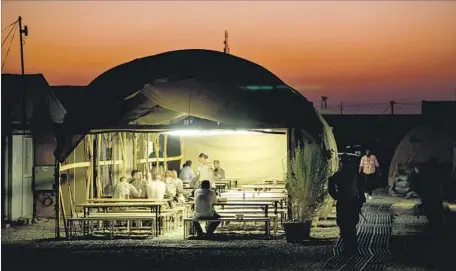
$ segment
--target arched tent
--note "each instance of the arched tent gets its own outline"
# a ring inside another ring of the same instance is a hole
[[[178,50],[134,60],[110,69],[91,82],[86,93],[90,95],[81,110],[70,112],[65,116],[64,124],[55,132],[58,144],[55,155],[60,162],[71,152],[89,130],[132,125],[169,125],[187,116],[194,116],[234,127],[251,128],[299,128],[304,135],[296,140],[308,140],[316,142],[329,142],[325,138],[333,137],[332,132],[324,128],[326,123],[308,100],[269,71],[262,67],[245,59],[215,51],[205,50]]]
[[[455,157],[453,146],[453,143],[456,139],[455,135],[451,128],[434,125],[422,125],[411,130],[402,140],[396,149],[390,165],[389,174],[389,184],[392,185],[394,181],[394,176],[398,165],[422,165],[427,163],[431,157],[437,158],[440,164],[447,165],[453,165]]]

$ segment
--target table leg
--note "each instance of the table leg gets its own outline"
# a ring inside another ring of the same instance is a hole
[[[184,232],[183,233],[183,239],[186,240],[187,230],[186,224],[187,224],[185,221],[185,219],[183,223],[183,228]]]
[[[267,215],[269,214],[268,209],[268,205],[265,205],[265,216],[266,218],[270,217]],[[265,223],[265,230],[268,234],[269,232],[269,227],[268,223]]]
[[[82,228],[83,236],[86,232],[88,233],[89,224],[88,223],[85,219],[82,223],[83,230]],[[84,207],[83,210],[84,214],[84,218],[86,218],[88,215],[88,211],[89,213],[88,207]]]
[[[153,228],[153,219],[149,222],[151,222],[151,235],[152,237],[154,233],[153,230],[154,226]]]

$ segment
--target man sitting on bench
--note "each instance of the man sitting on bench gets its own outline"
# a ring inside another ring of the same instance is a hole
[[[217,219],[222,217],[216,213],[213,207],[213,205],[217,200],[215,191],[211,190],[211,186],[210,181],[204,179],[201,183],[201,188],[196,190],[194,194],[195,196],[195,207],[194,218],[201,219]],[[206,230],[206,235],[212,235],[217,227],[219,226],[220,222],[210,222]],[[198,236],[199,237],[203,236],[203,231],[199,222],[197,220],[194,224],[195,229]]]

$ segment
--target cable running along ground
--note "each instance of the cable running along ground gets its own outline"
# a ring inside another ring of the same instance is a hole
[[[16,32],[17,31],[12,31],[14,32],[12,38],[11,38],[9,46],[6,54],[5,57],[4,61],[3,61],[1,69],[3,70],[5,64],[11,48],[12,43],[14,39]],[[12,29],[16,29],[18,25],[16,23],[16,26]]]

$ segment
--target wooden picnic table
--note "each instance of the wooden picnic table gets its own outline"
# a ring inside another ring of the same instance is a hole
[[[250,201],[252,202],[239,201],[233,202],[235,201],[231,202],[218,202],[213,205],[216,206],[221,206],[223,210],[224,206],[250,206],[248,207],[257,206],[263,208],[264,208],[265,217],[269,219],[269,205],[273,202],[261,201]],[[277,216],[277,202],[274,203],[275,209],[275,213]],[[264,229],[268,232],[269,230],[267,224]]]
[[[170,198],[162,200],[153,200],[146,198],[137,198],[125,199],[105,198],[95,198],[91,199],[88,199],[87,202],[99,203],[108,202],[106,203],[125,202],[143,202],[148,203],[152,202],[159,203],[163,203],[163,204],[173,200],[173,199]]]
[[[253,198],[251,197],[257,198],[276,197],[278,198],[283,197],[283,198],[287,196],[287,194],[286,193],[278,192],[250,192],[238,191],[235,191],[231,192],[227,192],[221,193],[221,197],[238,197]]]
[[[228,184],[224,183],[219,183],[215,182],[215,185],[216,189],[220,194],[225,191],[226,188]]]
[[[126,207],[139,208],[150,208],[152,213],[156,212],[155,213],[156,223],[156,236],[161,235],[161,227],[159,218],[161,214],[161,209],[162,205],[167,203],[162,201],[159,202],[155,201],[138,201],[134,202],[126,201],[121,202],[117,201],[115,202],[88,202],[76,205],[79,207],[82,207],[84,211],[84,218],[88,217],[90,213],[90,209],[95,208],[101,208],[106,210],[109,208],[117,208],[115,207],[122,208]]]
[[[261,189],[278,190],[286,190],[285,185],[272,185],[262,184],[254,185],[256,184],[253,184],[249,185],[243,185],[238,188],[245,189],[255,189],[253,190]]]
[[[238,180],[240,178],[224,178],[226,179],[222,179],[215,181],[216,185],[217,183],[219,184],[223,183],[227,184],[227,185],[230,190],[233,186],[233,182],[235,187],[237,186]]]

